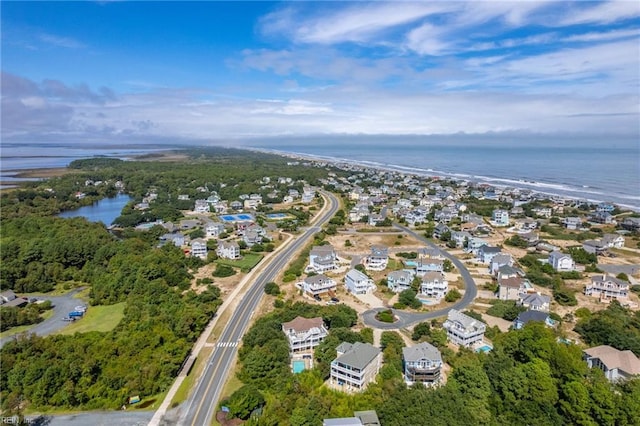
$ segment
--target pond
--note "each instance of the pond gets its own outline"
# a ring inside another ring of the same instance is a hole
[[[108,226],[112,224],[115,219],[120,215],[123,208],[131,199],[131,197],[125,194],[120,193],[116,197],[110,198],[105,198],[97,202],[90,206],[86,206],[73,210],[63,212],[59,214],[59,217],[67,218],[78,217],[84,217],[88,220],[94,222],[101,222]]]

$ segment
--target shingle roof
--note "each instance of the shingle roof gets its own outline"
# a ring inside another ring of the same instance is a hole
[[[320,317],[310,318],[306,318],[299,316],[293,320],[288,322],[282,323],[283,330],[288,330],[292,329],[295,333],[305,332],[313,328],[321,328],[323,325],[323,319]]]
[[[536,321],[545,322],[549,316],[549,314],[544,312],[532,310],[528,310],[520,313],[517,318],[516,321],[521,323],[526,324],[531,321]]]
[[[426,359],[433,360],[442,361],[441,355],[438,349],[432,345],[426,342],[424,342],[412,347],[403,347],[403,357],[405,361],[417,361],[421,359]]]
[[[380,349],[373,346],[367,343],[356,342],[344,353],[335,360],[341,363],[362,370],[375,359],[377,355],[381,353]],[[347,347],[344,342],[338,348],[346,349]]]
[[[630,375],[640,375],[640,359],[630,350],[621,351],[610,346],[606,345],[602,345],[584,350],[584,352],[591,357],[600,359],[600,360],[609,370],[614,369],[619,369]]]

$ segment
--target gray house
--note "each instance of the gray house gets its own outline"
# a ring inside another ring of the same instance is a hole
[[[431,385],[439,383],[440,379],[440,374],[443,364],[441,355],[438,349],[425,341],[415,346],[403,348],[403,364],[405,381],[409,384],[417,382],[427,385]]]

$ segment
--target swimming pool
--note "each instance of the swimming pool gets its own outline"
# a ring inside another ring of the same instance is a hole
[[[292,369],[294,374],[296,374],[300,373],[305,370],[306,366],[305,365],[305,361],[303,360],[295,360],[293,361],[292,362]]]
[[[417,266],[417,262],[412,260],[405,260],[404,262],[406,266],[411,267],[415,267]]]
[[[476,352],[482,352],[486,353],[491,351],[492,349],[492,347],[488,345],[484,345],[476,349]]]

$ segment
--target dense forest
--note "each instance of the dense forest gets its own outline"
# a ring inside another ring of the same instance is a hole
[[[179,193],[201,198],[202,190],[215,191],[224,199],[232,200],[242,193],[263,193],[262,177],[291,177],[291,187],[301,186],[300,179],[313,183],[327,171],[302,165],[287,167],[287,159],[275,156],[227,149],[199,149],[185,152],[190,159],[172,163],[157,161],[126,161],[102,158],[73,161],[69,174],[53,179],[25,184],[25,188],[6,192],[0,197],[2,235],[0,239],[0,289],[13,289],[16,293],[45,292],[61,287],[88,286],[90,305],[109,305],[126,301],[123,320],[112,331],[79,333],[73,336],[23,336],[5,345],[0,352],[0,395],[3,409],[13,409],[19,406],[42,410],[51,407],[79,409],[119,408],[130,395],[152,396],[161,393],[170,386],[193,343],[213,316],[221,302],[219,289],[209,283],[197,293],[189,289],[193,271],[203,264],[201,260],[185,256],[180,249],[170,244],[158,247],[159,228],[144,233],[125,230],[117,234],[108,231],[103,224],[91,223],[82,218],[66,219],[54,217],[60,211],[79,207],[117,193],[116,183],[138,203],[151,189],[159,193],[159,200],[149,216],[136,219],[142,221],[159,219],[172,220],[182,215],[175,204]],[[39,312],[8,310],[3,309],[3,320],[15,325],[38,321]],[[86,195],[81,199],[75,196],[79,191]]]
[[[534,322],[519,330],[498,334],[494,340],[494,350],[488,354],[476,353],[464,349],[457,353],[444,350],[445,361],[452,366],[446,385],[431,389],[420,385],[407,387],[402,378],[401,350],[405,343],[397,332],[384,332],[382,336],[384,363],[377,380],[362,393],[347,394],[331,390],[322,384],[328,377],[328,364],[336,357],[335,348],[342,341],[371,341],[370,328],[355,332],[350,329],[355,322],[349,308],[342,306],[321,307],[302,304],[279,303],[274,312],[258,320],[245,336],[240,354],[242,366],[238,376],[245,385],[224,402],[237,417],[249,418],[249,424],[264,425],[321,425],[323,418],[352,416],[354,410],[376,409],[382,425],[566,425],[640,425],[640,379],[611,385],[599,369],[588,370],[579,346],[561,342],[553,330]],[[280,324],[298,315],[308,317],[321,316],[330,329],[330,336],[315,350],[315,368],[298,374],[291,374],[288,363],[288,346]],[[261,407],[261,415],[250,417],[250,412]],[[418,339],[430,333],[419,333]]]

